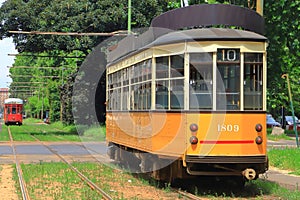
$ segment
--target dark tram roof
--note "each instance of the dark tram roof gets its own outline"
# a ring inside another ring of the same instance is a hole
[[[242,7],[233,5],[223,4],[199,4],[180,8],[166,12],[157,17],[152,20],[151,27],[158,27],[175,30],[181,29],[187,27],[202,26],[221,25],[234,26],[241,27],[247,30],[261,34],[264,34],[264,21],[263,17],[256,12],[247,8]]]
[[[268,39],[267,38],[263,36],[253,32],[233,29],[215,28],[207,28],[203,29],[193,29],[173,32],[163,35],[145,47],[145,48],[149,48],[151,46],[155,46],[159,45],[166,44],[176,43],[184,41],[265,41]]]
[[[120,41],[115,49],[109,52],[108,57],[108,63],[112,64],[129,56],[151,47],[159,45],[176,43],[188,41],[267,41],[266,37],[262,36],[259,28],[263,20],[261,16],[254,11],[236,6],[219,4],[206,4],[202,5],[196,5],[178,9],[176,9],[165,13],[153,19],[150,29],[137,37],[134,35],[130,35]],[[213,25],[213,22],[219,25],[222,21],[226,25],[235,25],[247,29],[251,28],[249,31],[236,29],[222,28],[206,28],[201,23]],[[206,19],[197,19],[200,17],[207,18],[211,18],[210,20]],[[236,23],[239,21],[238,18],[240,18],[241,23]],[[242,27],[243,23],[248,27]],[[222,16],[227,19],[222,19]],[[246,13],[244,15],[242,11]]]
[[[136,38],[133,36],[129,36],[124,39],[118,43],[118,47],[109,53],[108,58],[108,62],[111,64],[133,54],[152,47],[155,46],[169,44],[178,43],[188,41],[250,41],[265,41],[268,39],[263,36],[253,32],[241,30],[234,29],[214,28],[206,28],[202,29],[193,29],[180,31],[170,32],[163,35],[155,39],[151,28],[144,34],[140,37]]]

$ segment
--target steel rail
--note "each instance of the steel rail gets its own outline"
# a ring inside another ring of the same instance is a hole
[[[87,177],[78,170],[78,169],[71,165],[71,163],[69,162],[61,155],[56,151],[51,148],[43,142],[36,137],[30,134],[35,140],[39,142],[51,152],[57,156],[65,163],[78,175],[80,179],[86,183],[91,189],[95,190],[100,194],[102,195],[104,199],[108,200],[112,200],[112,197],[109,195],[103,190],[94,183]]]
[[[195,195],[191,193],[186,192],[179,189],[174,189],[174,193],[175,192],[192,200],[200,200],[203,198],[199,198],[201,197]]]
[[[22,199],[25,200],[30,200],[30,196],[29,196],[25,181],[24,182],[23,173],[20,164],[17,157],[16,148],[14,144],[13,138],[11,132],[10,127],[8,127],[8,131],[11,145],[13,153],[16,166],[16,168],[18,176],[20,187],[22,195]]]

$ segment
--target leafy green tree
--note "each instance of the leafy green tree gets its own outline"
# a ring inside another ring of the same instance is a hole
[[[299,96],[300,92],[299,83],[300,67],[300,62],[299,58],[300,54],[300,45],[299,41],[300,29],[299,15],[300,5],[300,1],[274,0],[265,1],[265,8],[264,12],[266,24],[266,34],[269,40],[268,55],[268,107],[270,112],[277,114],[281,106],[285,107],[288,115],[291,115],[286,80],[281,78],[282,74],[288,73],[289,75],[293,97],[295,111],[299,116],[300,112],[300,98]]]
[[[107,37],[67,36],[49,35],[29,35],[9,33],[10,30],[30,31],[51,32],[79,32],[84,33],[95,32],[97,33],[118,31],[127,29],[127,0],[103,0],[99,1],[91,0],[70,0],[66,1],[54,0],[7,0],[0,9],[1,13],[0,18],[0,38],[12,36],[19,52],[39,52],[55,50],[59,50],[70,51],[79,49],[84,52],[87,52]],[[152,18],[163,12],[163,8],[166,8],[167,2],[162,0],[143,0],[145,1],[132,0],[132,20],[135,27],[148,27]]]
[[[7,0],[0,9],[0,38],[12,37],[20,54],[35,54],[36,56],[28,57],[24,56],[16,58],[15,66],[32,66],[32,68],[16,69],[11,69],[10,73],[14,76],[12,86],[17,85],[21,82],[32,82],[31,86],[36,86],[33,82],[42,82],[43,91],[37,89],[31,88],[33,96],[29,100],[34,101],[34,105],[28,104],[33,110],[33,115],[38,116],[37,110],[42,108],[37,106],[39,102],[37,100],[42,95],[49,100],[49,108],[44,108],[50,110],[50,121],[56,121],[62,119],[65,123],[69,124],[72,119],[71,101],[73,81],[77,71],[84,59],[67,58],[70,57],[85,57],[96,45],[106,38],[97,36],[90,37],[84,36],[35,35],[30,35],[9,33],[10,30],[52,32],[96,32],[109,32],[127,29],[127,0],[104,0],[100,1],[90,0],[69,0],[65,1],[51,0]],[[132,15],[133,27],[144,27],[149,25],[153,17],[163,12],[168,2],[164,0],[148,0],[142,1],[132,0]],[[38,68],[41,66],[50,68]]]

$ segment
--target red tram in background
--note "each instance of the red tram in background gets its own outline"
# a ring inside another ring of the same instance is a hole
[[[23,106],[23,100],[18,98],[9,98],[5,100],[4,105],[4,119],[5,125],[22,125],[22,121],[23,115],[22,116]]]

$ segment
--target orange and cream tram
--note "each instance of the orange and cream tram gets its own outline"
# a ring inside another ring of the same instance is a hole
[[[23,115],[23,100],[18,98],[9,98],[4,100],[4,119],[5,125],[22,125]]]
[[[225,176],[245,178],[249,180],[255,179],[268,169],[268,162],[266,144],[266,58],[267,38],[263,36],[263,18],[254,11],[236,6],[219,4],[217,5],[195,5],[170,11],[159,16],[152,21],[152,26],[149,31],[137,37],[133,35],[126,38],[119,42],[117,46],[108,56],[109,62],[107,68],[107,96],[106,135],[110,158],[133,165],[141,172],[150,172],[154,178],[171,181],[177,178],[183,178],[201,176]],[[238,26],[238,29],[213,27],[207,26],[221,23],[229,25]]]

